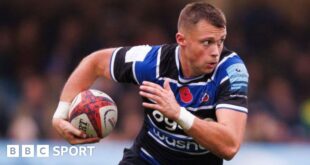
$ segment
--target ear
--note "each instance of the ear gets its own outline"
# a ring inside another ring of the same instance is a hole
[[[181,46],[187,45],[186,44],[186,42],[184,34],[183,34],[179,32],[176,34],[176,42]]]

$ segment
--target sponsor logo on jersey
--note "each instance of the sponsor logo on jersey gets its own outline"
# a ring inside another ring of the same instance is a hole
[[[183,138],[175,136],[173,134],[166,132],[163,131],[154,127],[153,127],[151,128],[150,128],[148,133],[150,134],[152,138],[153,138],[165,147],[169,148],[169,149],[173,150],[190,154],[204,154],[209,152],[202,146],[196,142],[191,138],[187,138],[185,137]]]
[[[181,127],[174,121],[170,121],[158,111],[154,110],[152,114],[147,114],[149,126],[148,129],[148,135],[155,140],[161,145],[171,150],[172,150],[189,154],[199,155],[208,153],[209,151],[199,144],[191,137],[190,137],[183,133],[175,133],[180,131]],[[156,124],[160,124],[158,123],[164,124],[164,129],[163,129]]]
[[[232,91],[238,91],[236,90],[245,91],[247,90],[248,80],[249,75],[248,74],[246,67],[245,68],[244,64],[233,64],[226,69],[230,83],[231,83],[231,87],[230,87]]]
[[[189,88],[187,87],[181,87],[179,91],[180,98],[182,102],[187,103],[191,103],[193,99],[193,97],[192,93],[191,93]]]

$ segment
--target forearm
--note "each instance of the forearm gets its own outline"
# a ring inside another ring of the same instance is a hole
[[[233,132],[233,130],[227,126],[223,124],[216,122],[212,121],[208,121],[202,120],[198,118],[195,118],[193,126],[187,131],[187,135],[188,134],[194,138],[197,142],[213,153],[223,158],[228,160],[232,158],[236,153],[239,149],[242,137],[237,137],[244,135],[239,135]]]
[[[95,52],[88,56],[84,58],[69,78],[64,87],[61,95],[59,104],[54,114],[52,122],[53,126],[61,136],[65,138],[70,144],[75,144],[92,143],[97,142],[101,139],[97,138],[86,138],[86,134],[82,131],[72,126],[67,120],[70,103],[77,94],[82,91],[89,88],[93,83],[99,76],[103,76],[110,79],[109,72],[109,63],[111,55],[112,49],[106,49],[96,52]]]

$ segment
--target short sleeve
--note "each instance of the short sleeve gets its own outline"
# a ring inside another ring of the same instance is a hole
[[[247,105],[248,103],[248,89],[249,75],[246,67],[241,59],[237,55],[233,57],[232,57],[223,63],[223,64],[219,69],[219,84],[217,94],[217,98],[216,109],[230,109],[247,113],[248,111]]]
[[[154,66],[156,69],[156,59],[157,51],[159,47],[158,46],[140,45],[141,46],[123,47],[118,48],[113,52],[111,60],[110,65],[111,76],[114,81],[119,82],[138,84],[142,84],[142,81],[150,79],[153,74],[152,75]]]

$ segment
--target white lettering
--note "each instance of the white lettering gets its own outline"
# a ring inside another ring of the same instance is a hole
[[[162,122],[164,119],[164,115],[163,117],[162,113],[158,112],[160,111],[155,110],[152,112],[153,116],[157,122]]]
[[[93,152],[93,151],[95,148],[95,146],[87,146],[87,147],[89,150],[90,151],[89,156],[92,156]]]
[[[73,146],[69,148],[69,152],[70,156],[77,156],[79,153],[79,149],[77,147]],[[74,150],[75,150],[75,151],[74,152]]]
[[[86,154],[87,148],[85,147],[81,147],[80,150],[80,156],[87,156],[87,152]]]
[[[165,128],[170,131],[175,131],[177,128],[182,129],[182,127],[175,122],[176,121],[171,120],[163,115],[162,113],[157,110],[154,110],[152,113],[153,116],[155,120],[159,123],[164,122],[165,124]]]
[[[58,146],[54,146],[53,148],[53,152],[54,154],[52,155],[56,156],[60,156],[60,149],[59,151],[60,147]]]
[[[174,135],[169,136],[164,133],[163,133],[158,130],[154,128],[153,129],[152,134],[155,134],[155,138],[156,137],[169,147],[175,149],[182,151],[186,150],[186,152],[193,152],[198,153],[207,152],[206,149],[196,142],[191,139],[183,139],[171,137]]]
[[[69,151],[68,147],[64,146],[61,146],[60,150],[61,148],[61,156],[65,155],[63,154],[66,153]]]
[[[20,153],[22,157],[49,157],[50,155],[50,149],[49,145],[11,145],[7,145],[7,157],[20,157]],[[67,154],[67,155],[72,156],[92,156],[95,148],[95,146],[53,146],[52,149],[52,156],[63,156]],[[21,146],[21,150],[18,148]]]
[[[56,146],[54,147],[53,148],[53,156],[62,156],[66,154],[69,154],[71,156],[92,156],[95,148],[95,146],[69,146],[71,147],[65,146]]]
[[[181,140],[177,141],[176,146],[177,148],[184,149],[186,148],[185,143],[184,141],[179,141]]]

